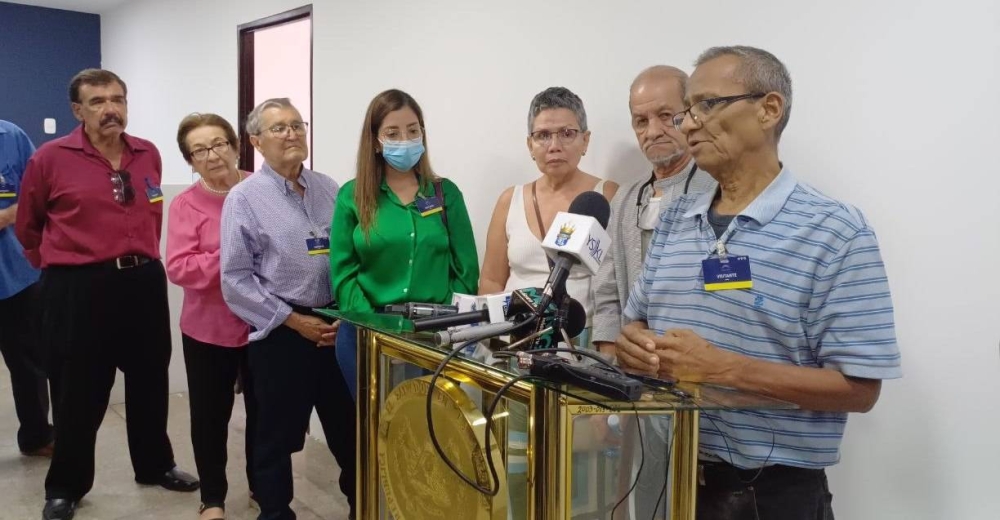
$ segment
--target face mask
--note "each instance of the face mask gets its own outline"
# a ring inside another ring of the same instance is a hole
[[[387,163],[392,167],[398,171],[405,172],[413,168],[418,162],[425,151],[421,137],[413,140],[403,141],[386,141],[382,143],[382,154]]]

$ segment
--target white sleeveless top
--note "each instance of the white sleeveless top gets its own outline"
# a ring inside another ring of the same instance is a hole
[[[524,185],[518,185],[514,188],[506,222],[507,251],[510,273],[504,291],[507,292],[522,288],[543,287],[549,277],[550,271],[547,256],[541,245],[541,241],[531,232],[526,218],[524,196]],[[588,328],[592,322],[594,302],[591,286],[592,276],[581,269],[573,269],[566,284],[567,293],[582,304],[586,311]],[[600,180],[592,191],[603,194],[605,180]]]

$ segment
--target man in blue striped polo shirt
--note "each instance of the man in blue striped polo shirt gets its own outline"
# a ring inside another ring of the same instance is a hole
[[[883,380],[901,377],[889,287],[874,232],[858,210],[825,196],[798,182],[778,159],[778,141],[788,121],[792,97],[790,76],[782,63],[770,53],[753,47],[715,47],[702,54],[688,83],[685,105],[690,108],[674,116],[674,123],[685,136],[697,164],[720,182],[718,190],[680,198],[661,215],[644,268],[630,295],[625,314],[630,321],[615,344],[619,363],[631,369],[754,392],[795,403],[800,410],[755,412],[714,411],[702,413],[698,519],[833,519],[824,467],[836,464],[848,412],[865,412],[875,406]]]

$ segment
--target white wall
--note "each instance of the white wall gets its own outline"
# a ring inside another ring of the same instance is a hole
[[[765,47],[786,62],[795,83],[795,105],[782,147],[783,160],[801,179],[862,208],[878,230],[893,291],[905,379],[886,383],[875,411],[850,418],[842,463],[831,471],[836,510],[840,519],[993,519],[1000,508],[996,469],[1000,464],[1000,362],[998,355],[1000,292],[995,266],[1000,250],[997,161],[1000,70],[1000,7],[992,0],[884,2],[845,0],[822,6],[788,0],[672,2],[662,1],[492,2],[385,0],[375,3],[326,0],[314,3],[314,119],[316,168],[343,182],[350,178],[363,113],[371,97],[384,88],[399,87],[416,96],[426,112],[430,150],[436,168],[464,188],[481,248],[491,209],[502,187],[537,176],[524,144],[526,106],[535,93],[551,85],[567,85],[586,101],[593,138],[583,169],[620,180],[646,175],[629,127],[626,90],[635,72],[657,62],[688,68],[699,52],[710,45],[741,43]],[[301,0],[225,2],[136,0],[102,18],[104,65],[122,75],[130,86],[131,131],[161,145],[168,182],[189,183],[190,173],[173,144],[176,125],[188,111],[217,111],[232,121],[237,119],[236,25],[299,6]]]

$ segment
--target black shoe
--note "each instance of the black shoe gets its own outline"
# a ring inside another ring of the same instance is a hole
[[[168,490],[182,492],[192,492],[198,490],[200,486],[199,480],[193,476],[175,467],[168,471],[159,478],[154,480],[144,480],[136,479],[140,484],[151,485],[158,485]]]
[[[78,501],[66,499],[48,499],[44,504],[42,520],[71,520],[74,516]]]

